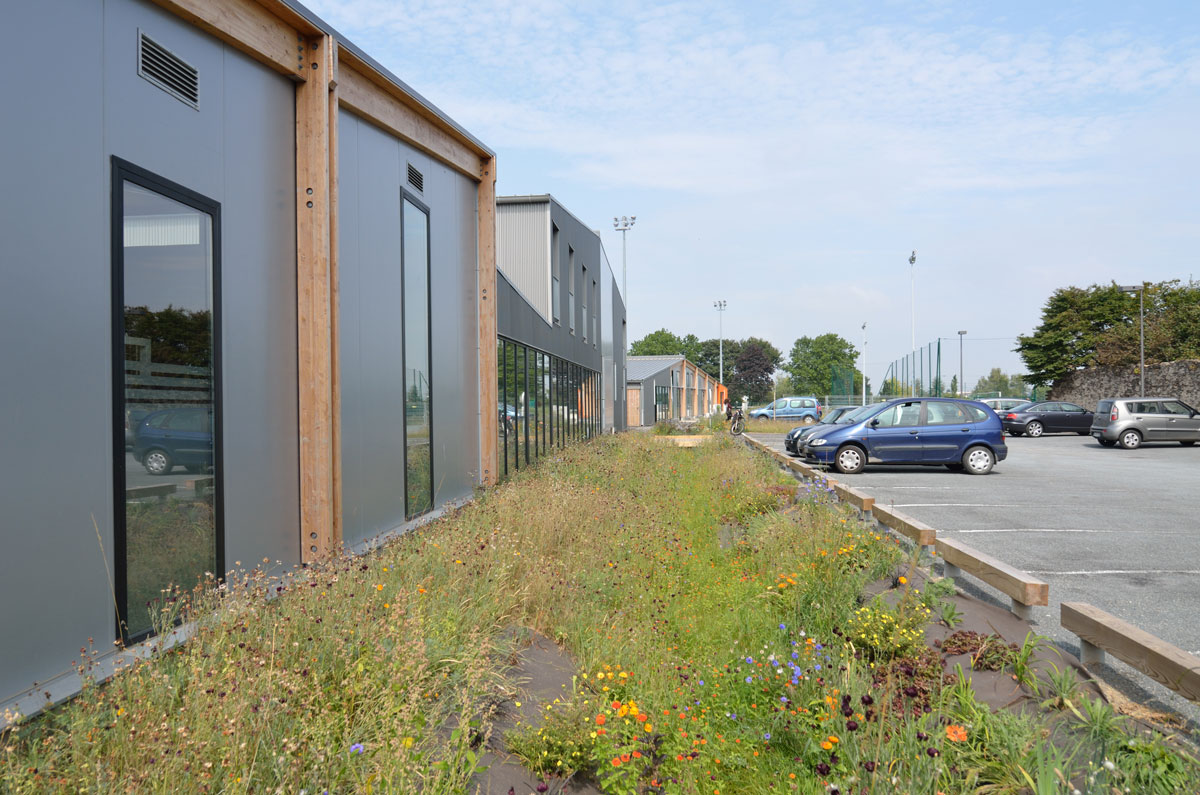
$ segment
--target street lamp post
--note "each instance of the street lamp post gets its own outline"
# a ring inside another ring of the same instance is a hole
[[[627,258],[626,235],[627,231],[633,226],[636,220],[636,216],[621,216],[620,218],[614,217],[613,222],[614,229],[622,233],[622,297],[627,313],[629,304],[628,296],[626,290],[626,268]]]
[[[719,314],[719,382],[724,386],[723,369],[723,313],[726,308],[727,303],[724,299],[715,301],[713,305],[717,310]]]
[[[914,368],[916,361],[915,332],[915,273],[916,251],[913,250],[908,260],[910,267],[910,295],[911,317],[911,349],[913,357],[913,362]],[[910,392],[911,396],[915,396],[915,380],[910,379]]]
[[[965,330],[959,330],[958,334],[960,338],[960,362],[959,385],[959,394],[965,394],[965,385],[963,363],[963,341],[964,335],[968,332]]]
[[[860,368],[862,372],[862,405],[865,406],[867,397],[867,379],[865,371],[867,340],[866,330],[867,324],[865,321],[862,325],[863,337],[862,364]]]
[[[1146,393],[1145,384],[1144,328],[1144,300],[1145,282],[1141,285],[1135,286],[1122,286],[1119,288],[1122,293],[1138,293],[1139,297],[1139,327],[1140,349],[1139,363],[1140,383],[1140,396],[1144,397]]]

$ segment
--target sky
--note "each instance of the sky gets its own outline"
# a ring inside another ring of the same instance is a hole
[[[946,381],[958,368],[959,329],[968,386],[994,367],[1021,373],[1015,338],[1036,328],[1046,300],[1057,287],[1200,278],[1200,2],[880,0],[876,2],[557,2],[553,0],[307,0],[310,8],[497,153],[498,195],[550,193],[601,235],[619,285],[623,249],[613,216],[637,216],[626,242],[629,341],[660,328],[705,338],[762,336],[787,355],[796,338],[833,332],[861,347],[866,322],[868,376],[877,387],[894,359],[941,337]],[[728,302],[720,320],[713,302]]]

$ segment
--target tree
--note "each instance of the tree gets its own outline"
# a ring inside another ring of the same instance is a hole
[[[1019,375],[1007,375],[998,367],[992,369],[988,375],[979,379],[973,391],[975,394],[990,393],[996,393],[1000,396],[1022,396],[1026,393],[1025,379]]]
[[[169,305],[162,310],[151,311],[145,306],[125,307],[125,333],[127,337],[149,339],[150,359],[154,363],[204,367],[211,366],[212,342],[212,316],[210,310],[186,310]]]
[[[1078,369],[1094,365],[1131,366],[1139,363],[1141,322],[1139,318],[1139,295],[1122,293],[1116,283],[1102,286],[1060,288],[1051,295],[1043,309],[1041,322],[1031,335],[1019,335],[1017,348],[1029,372],[1023,381],[1034,386],[1050,386]],[[1144,285],[1145,360],[1148,364],[1200,357],[1200,283],[1173,280]]]
[[[762,402],[771,392],[772,378],[779,356],[778,351],[768,344],[765,346],[751,337],[743,343],[734,363],[734,371],[732,376],[727,378],[732,396],[746,395],[752,403]],[[775,356],[770,355],[773,350]]]
[[[855,371],[858,353],[853,344],[836,334],[827,333],[814,338],[805,336],[796,340],[791,350],[789,360],[784,369],[789,372],[793,391],[799,394],[828,395],[834,393],[833,374],[835,366]],[[856,385],[861,385],[861,378],[855,378]]]
[[[901,396],[904,391],[904,387],[895,377],[886,379],[881,388],[879,394],[882,397],[892,397]]]
[[[685,346],[683,339],[664,328],[653,332],[631,344],[629,354],[636,356],[665,355],[675,355],[682,354]]]
[[[953,396],[959,394],[958,376],[953,374],[950,384],[950,392]]]

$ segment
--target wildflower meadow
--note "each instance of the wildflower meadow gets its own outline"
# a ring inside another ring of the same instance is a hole
[[[799,484],[728,436],[714,435],[698,448],[678,449],[646,433],[600,438],[545,460],[459,509],[366,555],[282,573],[268,561],[242,564],[221,583],[205,582],[154,620],[164,626],[178,618],[195,628],[191,641],[86,690],[70,703],[19,723],[0,739],[0,790],[15,792],[475,792],[488,759],[484,749],[502,745],[550,790],[573,778],[612,793],[721,793],[1197,792],[1200,784],[1195,761],[1167,739],[1146,733],[1065,682],[1055,691],[1032,675],[1024,681],[1047,700],[1034,710],[994,710],[977,700],[966,671],[946,671],[922,633],[943,609],[937,587],[915,587],[909,554],[892,538],[836,502],[821,483]],[[561,645],[576,666],[570,690],[539,708],[540,718],[497,734],[497,720],[526,696],[508,673],[519,648],[513,628],[533,629]],[[997,646],[988,659],[1017,678],[1021,651]],[[97,653],[84,644],[77,665],[86,676]],[[987,642],[961,632],[955,643],[980,650]]]

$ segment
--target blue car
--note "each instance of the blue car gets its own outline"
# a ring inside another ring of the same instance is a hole
[[[816,431],[802,442],[804,458],[809,462],[831,465],[844,475],[860,473],[868,463],[942,465],[952,470],[981,475],[990,472],[996,463],[1007,457],[1001,420],[991,409],[979,402],[959,399],[923,397],[894,399],[880,405],[867,415],[856,417],[852,424],[831,426]]]
[[[788,419],[810,424],[818,422],[821,417],[822,408],[818,400],[814,397],[788,397],[780,398],[764,407],[751,410],[749,414],[750,418],[773,419]]]
[[[132,445],[134,458],[152,475],[167,475],[177,465],[182,465],[189,473],[203,473],[213,466],[212,410],[207,407],[182,407],[154,412],[147,415],[138,423],[133,435]]]

